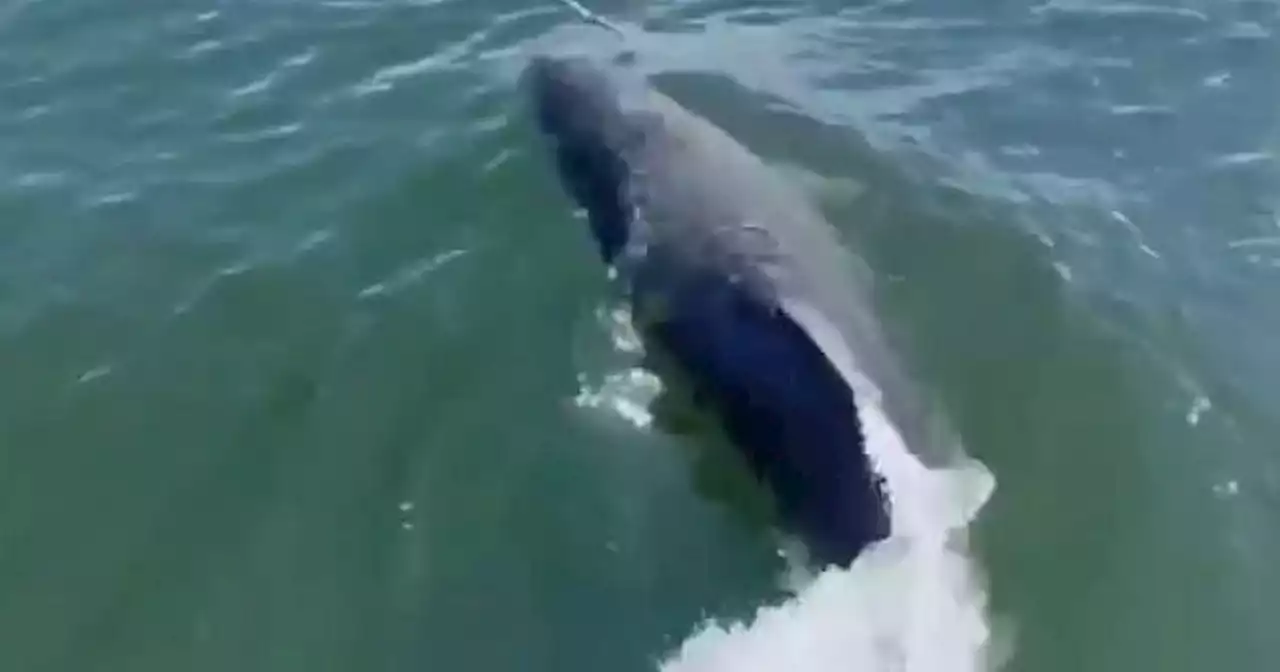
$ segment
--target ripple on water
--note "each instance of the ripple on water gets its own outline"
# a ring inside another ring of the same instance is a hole
[[[1247,41],[1256,40],[1261,41],[1268,40],[1272,35],[1270,30],[1258,23],[1247,21],[1233,23],[1223,32],[1223,37],[1229,40],[1238,40]]]
[[[456,259],[466,254],[468,250],[454,249],[443,252],[433,254],[411,263],[405,267],[396,271],[388,278],[377,282],[359,291],[358,298],[367,299],[389,295],[402,291],[421,281],[426,276]]]
[[[452,20],[457,26],[462,37],[414,58],[382,66],[350,88],[351,95],[362,97],[383,93],[431,73],[461,72],[470,70],[478,62],[508,54],[508,50],[520,51],[529,20],[552,13],[556,8],[532,7],[496,14],[481,22],[456,18]]]
[[[1149,25],[1153,22],[1163,22],[1176,25],[1196,26],[1210,23],[1210,16],[1196,9],[1160,4],[1126,3],[1116,2],[1101,3],[1090,0],[1051,0],[1031,10],[1036,14],[1051,18],[1109,22],[1120,20],[1130,21],[1143,26]]]
[[[46,189],[60,187],[68,184],[71,180],[70,175],[63,172],[50,171],[48,172],[24,172],[13,177],[10,184],[19,189]]]

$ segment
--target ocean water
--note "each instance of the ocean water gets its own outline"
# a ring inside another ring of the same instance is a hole
[[[1128,671],[1277,670],[1280,653],[1280,33],[1280,5],[1273,0],[785,2],[781,0],[597,0],[588,5],[624,28],[620,39],[549,0],[140,0],[131,3],[16,0],[0,3],[0,670],[20,672],[187,670],[591,670]],[[515,80],[534,50],[617,51],[623,45],[662,88],[804,183],[873,272],[877,312],[899,357],[971,462],[901,489],[928,533],[888,542],[847,569],[806,576],[771,523],[766,499],[704,421],[659,421],[668,386],[647,372],[619,301],[546,161]]]

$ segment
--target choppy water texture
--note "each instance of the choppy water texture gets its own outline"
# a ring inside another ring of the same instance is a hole
[[[0,4],[0,669],[27,672],[109,670],[551,670],[754,669],[775,659],[785,668],[870,670],[883,652],[868,632],[905,608],[904,564],[876,557],[847,574],[826,574],[791,602],[778,542],[745,504],[712,495],[733,462],[700,460],[696,441],[643,423],[652,384],[613,341],[614,294],[548,169],[513,85],[532,48],[617,49],[613,35],[581,26],[557,3],[500,1],[142,0],[130,3],[15,0]],[[1273,670],[1280,664],[1280,344],[1280,35],[1280,6],[1272,0],[907,2],[601,0],[592,6],[626,24],[638,67],[771,160],[862,187],[860,197],[831,203],[830,217],[873,266],[884,322],[906,365],[999,485],[972,525],[972,586],[936,556],[932,604],[962,608],[912,635],[918,653],[990,627],[986,649],[1012,671]],[[962,657],[927,669],[976,669]]]

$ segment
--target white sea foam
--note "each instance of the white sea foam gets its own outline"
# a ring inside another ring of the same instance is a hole
[[[579,391],[573,402],[579,407],[605,409],[640,428],[648,428],[654,420],[648,406],[662,390],[661,381],[651,372],[639,365],[622,367],[606,374],[602,381],[594,382],[584,375],[579,375]],[[643,352],[643,344],[631,321],[630,313],[627,309],[619,307],[600,307],[595,314],[597,324],[609,332],[612,347],[615,352],[637,363]]]
[[[969,559],[955,550],[913,548],[899,538],[873,548],[848,569],[826,571],[783,604],[761,608],[752,623],[709,624],[697,631],[660,668],[665,672],[749,672],[770,670],[906,672],[975,672],[992,669],[996,661],[990,656],[993,639],[986,617],[984,594]]]

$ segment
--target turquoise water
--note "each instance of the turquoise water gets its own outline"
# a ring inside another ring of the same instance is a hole
[[[700,459],[707,438],[633,422],[653,390],[615,338],[615,295],[550,172],[514,82],[532,48],[616,49],[616,37],[581,25],[556,3],[152,0],[121,4],[68,0],[0,4],[0,670],[652,670],[673,665],[707,618],[744,625],[746,637],[722,642],[726,670],[777,660],[796,669],[877,669],[840,645],[883,613],[856,590],[804,589],[788,604],[787,565],[730,458]],[[861,196],[830,202],[827,214],[874,268],[880,314],[903,362],[998,485],[973,522],[970,560],[985,578],[960,601],[982,605],[992,655],[1014,671],[1276,669],[1280,615],[1280,278],[1280,5],[1270,1],[883,3],[601,0],[592,7],[626,25],[638,68],[773,162],[860,186]],[[787,631],[752,620],[758,607],[800,604],[780,620],[832,638],[796,652]],[[871,569],[849,585],[908,591],[912,584]],[[952,634],[945,623],[914,645],[922,650]],[[987,669],[959,659],[936,669]]]

